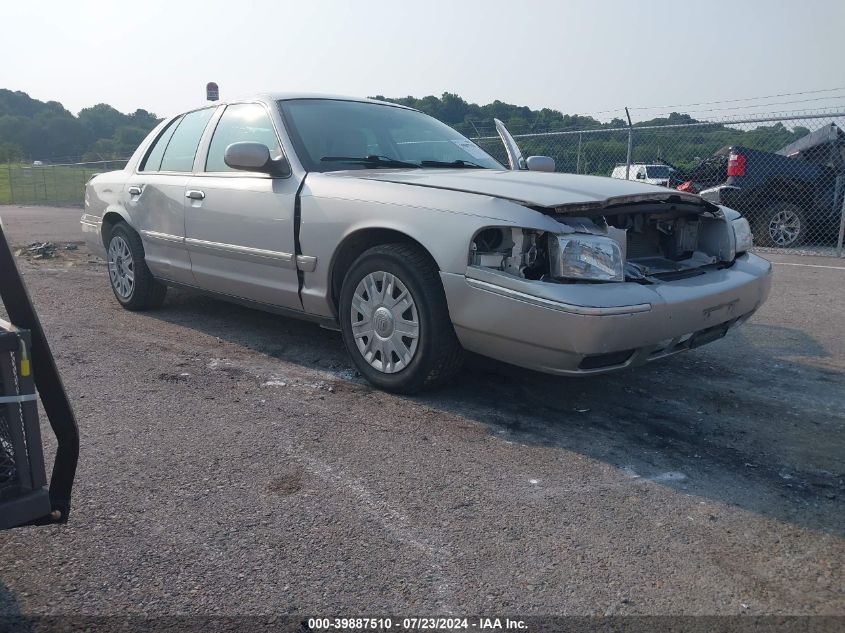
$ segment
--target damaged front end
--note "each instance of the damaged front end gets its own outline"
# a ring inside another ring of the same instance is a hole
[[[513,227],[488,227],[476,233],[470,245],[469,265],[493,269],[525,279],[556,283],[599,283],[628,281],[644,284],[655,284],[700,275],[732,265],[737,255],[751,248],[750,228],[746,220],[734,212],[714,205],[694,195],[671,192],[660,192],[561,207],[530,207],[557,220],[561,228],[555,232]]]

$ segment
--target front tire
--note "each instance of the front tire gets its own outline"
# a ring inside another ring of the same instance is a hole
[[[112,229],[107,248],[108,273],[112,290],[119,303],[128,310],[139,311],[157,308],[161,306],[165,298],[167,287],[154,279],[146,264],[143,246],[139,235],[126,224],[121,222]]]
[[[366,251],[355,261],[344,279],[339,300],[339,319],[345,345],[357,369],[372,384],[384,390],[408,394],[439,385],[451,378],[462,366],[463,352],[450,319],[443,289],[436,267],[427,253],[415,245],[392,243],[373,247]]]

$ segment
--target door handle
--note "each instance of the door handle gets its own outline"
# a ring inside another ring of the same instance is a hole
[[[141,195],[142,191],[141,187],[137,186],[130,186],[128,189],[128,194],[132,196],[137,195]]]
[[[203,200],[205,197],[205,192],[198,190],[188,190],[185,195],[188,198],[194,200]]]

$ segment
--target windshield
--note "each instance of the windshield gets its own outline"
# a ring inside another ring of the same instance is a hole
[[[647,166],[647,177],[657,179],[668,179],[670,175],[671,170],[668,166],[662,165],[655,165],[653,166]]]
[[[438,120],[414,110],[370,103],[325,99],[280,100],[279,105],[298,156],[307,170],[324,172],[337,170],[408,167],[471,167],[503,169],[502,165],[474,143]],[[357,162],[347,159],[365,159]]]

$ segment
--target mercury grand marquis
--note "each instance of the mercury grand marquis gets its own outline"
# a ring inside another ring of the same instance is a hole
[[[249,99],[207,106],[163,120],[141,144],[124,169],[97,175],[86,184],[82,229],[91,248],[108,261],[108,274],[115,299],[127,310],[159,308],[169,286],[190,288],[276,313],[309,319],[339,330],[353,362],[363,376],[381,389],[409,393],[444,383],[460,369],[465,350],[537,371],[563,375],[589,375],[638,365],[717,340],[750,317],[768,297],[772,266],[754,253],[748,223],[739,213],[695,195],[648,184],[605,177],[554,173],[554,160],[539,156],[523,157],[515,140],[498,121],[508,167],[450,127],[414,109],[376,100],[300,94],[268,94]]]

